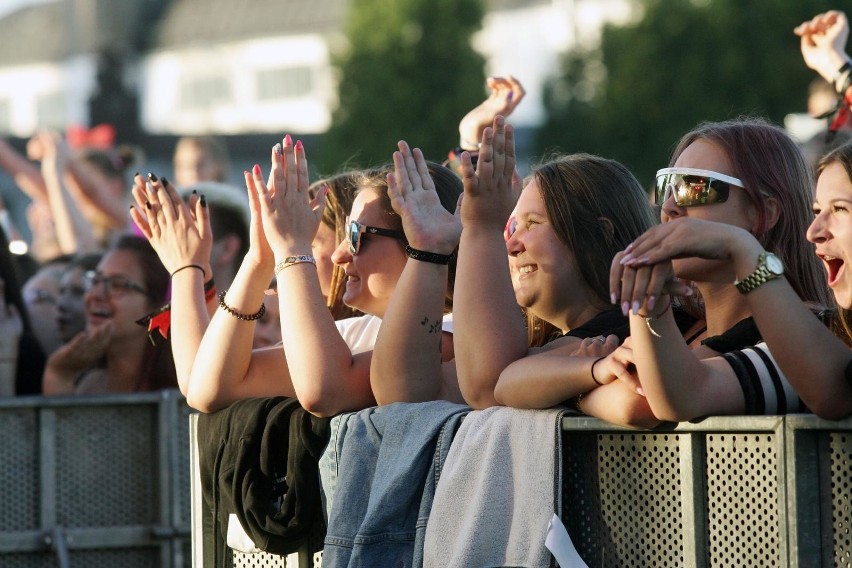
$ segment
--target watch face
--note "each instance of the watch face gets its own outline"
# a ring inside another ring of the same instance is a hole
[[[767,267],[770,272],[774,274],[779,275],[783,274],[784,269],[783,264],[779,258],[773,254],[767,254],[765,262]]]

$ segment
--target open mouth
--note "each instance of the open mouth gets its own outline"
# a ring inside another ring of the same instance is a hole
[[[830,287],[835,285],[838,281],[844,265],[844,261],[839,258],[826,255],[821,257],[826,267],[828,275],[828,284]]]
[[[529,274],[538,270],[537,265],[527,264],[529,265],[524,265],[518,268],[518,272],[521,276]]]

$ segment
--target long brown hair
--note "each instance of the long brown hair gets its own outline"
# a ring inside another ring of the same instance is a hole
[[[320,189],[327,188],[326,205],[322,217],[322,223],[334,231],[336,244],[347,238],[345,222],[350,210],[358,187],[357,183],[364,172],[353,170],[340,173],[313,183],[309,189],[312,198]],[[346,282],[345,271],[342,267],[335,264],[333,268],[332,276],[327,299],[327,306],[335,320],[358,316],[360,312],[344,304],[342,300]]]
[[[111,250],[130,252],[134,255],[142,270],[143,278],[142,284],[146,291],[146,295],[152,306],[160,306],[166,303],[170,280],[170,276],[147,239],[133,235],[123,235],[112,245]],[[177,387],[176,371],[170,341],[146,341],[144,365],[136,391],[149,391]]]
[[[821,175],[824,170],[830,165],[838,162],[844,169],[848,178],[852,183],[852,143],[848,143],[832,151],[823,157],[819,162],[817,166],[817,176]],[[848,345],[852,348],[852,310],[837,306],[837,314],[832,323],[832,328],[835,334]]]
[[[782,129],[762,119],[744,117],[735,120],[703,123],[682,137],[671,157],[670,165],[674,164],[683,151],[696,140],[702,139],[714,143],[725,152],[734,168],[733,175],[743,181],[745,192],[757,212],[756,227],[753,233],[765,249],[777,255],[785,266],[785,277],[802,300],[821,306],[830,305],[830,298],[822,269],[810,243],[806,240],[806,231],[812,219],[812,205],[814,198],[813,178],[799,147]],[[777,222],[769,227],[769,210],[767,198],[774,198],[780,209]]]
[[[657,222],[645,191],[630,171],[618,161],[580,153],[556,157],[536,167],[531,175],[537,184],[550,222],[560,241],[573,251],[581,276],[593,293],[596,307],[602,311],[612,307],[608,292],[611,258]],[[530,346],[542,345],[559,332],[554,326],[533,315],[530,310],[526,310]]]

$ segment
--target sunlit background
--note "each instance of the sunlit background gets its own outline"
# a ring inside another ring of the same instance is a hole
[[[516,128],[522,173],[541,156],[553,151],[589,151],[624,161],[643,182],[666,160],[678,136],[701,120],[751,114],[789,125],[803,141],[824,126],[806,115],[808,84],[816,75],[804,67],[792,29],[804,19],[835,5],[821,0],[414,0],[0,0],[0,134],[20,148],[37,129],[109,123],[117,130],[117,142],[133,144],[145,153],[143,168],[168,173],[175,139],[182,134],[220,134],[228,143],[235,181],[242,170],[267,159],[269,149],[285,132],[304,139],[314,172],[329,174],[342,165],[367,165],[389,160],[396,139],[405,138],[440,162],[457,143],[457,120],[484,97],[485,76],[511,74],[519,78],[529,94],[510,119]],[[0,194],[18,222],[27,201],[8,178],[0,177]]]

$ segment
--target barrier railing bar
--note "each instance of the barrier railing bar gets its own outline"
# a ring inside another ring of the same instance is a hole
[[[700,433],[685,433],[679,437],[681,500],[682,520],[685,529],[691,525],[693,530],[683,530],[683,554],[684,566],[692,568],[704,568],[707,563],[706,518],[706,509],[704,505],[706,501],[705,468],[705,451],[704,436]],[[695,538],[687,538],[691,533]]]

